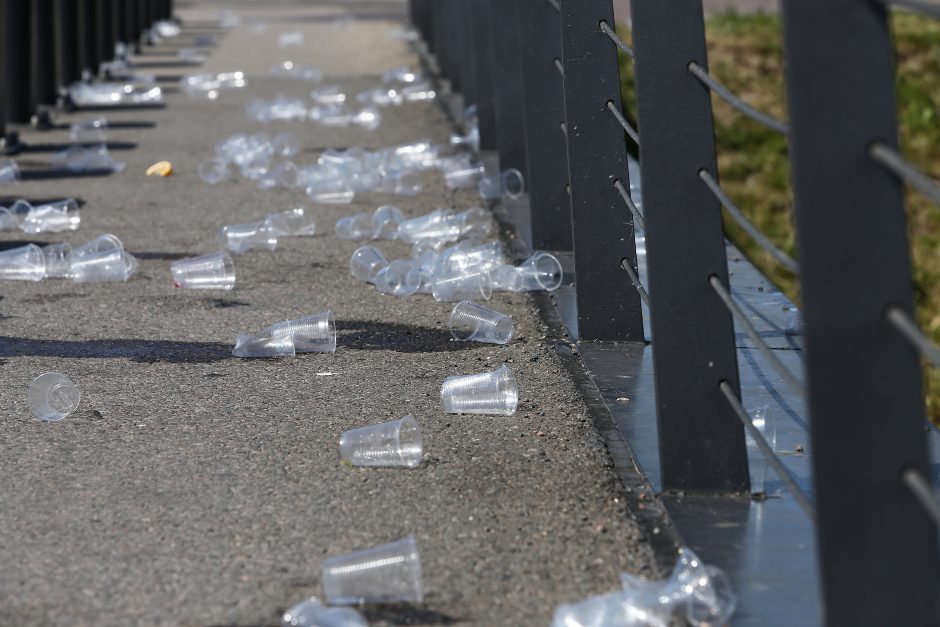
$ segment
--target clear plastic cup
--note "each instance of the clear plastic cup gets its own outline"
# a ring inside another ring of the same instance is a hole
[[[372,216],[367,213],[361,213],[351,216],[346,216],[337,220],[335,227],[335,234],[341,239],[357,241],[372,238],[374,231]]]
[[[271,228],[267,225],[266,221],[224,226],[221,230],[220,235],[222,245],[228,250],[237,254],[245,253],[250,250],[259,249],[271,251],[276,249],[278,242],[277,236]]]
[[[74,258],[93,255],[107,251],[124,251],[123,242],[116,236],[112,234],[103,234],[92,240],[74,248],[73,253]]]
[[[421,430],[416,420],[408,414],[401,419],[343,432],[340,442],[340,453],[343,460],[354,466],[383,467],[403,467],[414,468],[421,464],[423,454]]]
[[[197,171],[200,178],[206,183],[210,185],[215,185],[227,179],[230,175],[228,163],[222,159],[218,158],[209,158],[200,163]]]
[[[74,143],[83,144],[96,144],[106,142],[107,138],[107,120],[103,117],[99,117],[72,123],[70,129],[70,138]]]
[[[336,85],[330,85],[315,89],[310,92],[310,98],[315,104],[320,105],[340,104],[345,103],[347,96],[340,86]]]
[[[394,260],[379,271],[372,281],[378,290],[382,293],[403,297],[414,295],[422,285],[422,275],[420,267],[411,260]]]
[[[296,353],[292,338],[287,334],[271,335],[263,332],[259,334],[238,334],[235,344],[232,354],[236,357],[247,358],[294,357]]]
[[[234,288],[236,279],[234,265],[230,256],[224,252],[218,252],[207,255],[179,260],[170,265],[175,287],[187,289],[213,289],[230,290]]]
[[[27,404],[30,411],[33,415],[44,421],[58,421],[68,416],[78,407],[81,396],[80,390],[70,379],[59,373],[49,372],[41,375],[32,381],[29,387],[27,397]]]
[[[46,276],[45,257],[41,249],[32,243],[28,245],[7,250],[0,252],[0,280],[11,280],[40,281]]]
[[[334,317],[331,311],[325,311],[300,318],[277,323],[262,332],[263,335],[274,338],[288,337],[297,353],[332,353],[336,351],[337,341],[337,335]]]
[[[272,148],[277,156],[284,158],[289,158],[298,154],[300,150],[300,142],[294,134],[287,132],[282,132],[277,134],[272,138],[271,143]]]
[[[306,192],[308,196],[313,202],[325,204],[348,204],[352,202],[355,196],[355,190],[344,187],[331,187],[316,185],[311,185],[306,188]]]
[[[293,606],[282,615],[282,627],[368,627],[368,624],[358,612],[349,607],[331,607],[325,606],[314,596]]]
[[[352,116],[351,122],[366,130],[373,131],[377,130],[381,125],[382,118],[381,114],[377,109],[370,107],[365,107]]]
[[[313,236],[316,232],[316,225],[314,217],[307,212],[304,207],[298,207],[281,212],[269,214],[265,219],[266,226],[277,236]]]
[[[6,184],[15,182],[20,180],[21,178],[20,170],[16,161],[9,159],[0,159],[0,184]]]
[[[72,199],[66,199],[35,206],[23,200],[17,200],[11,209],[18,216],[21,229],[26,233],[35,234],[46,232],[54,232],[73,231],[79,228],[81,219],[77,202]]]
[[[266,190],[280,187],[290,189],[297,187],[299,183],[299,170],[295,163],[291,161],[284,161],[279,164],[258,178],[258,188],[262,190]]]
[[[454,308],[449,320],[449,324],[452,335],[456,340],[498,344],[502,345],[508,344],[512,337],[514,324],[511,317],[468,300],[464,300],[458,303]]]
[[[558,258],[551,254],[543,251],[537,251],[517,268],[518,278],[514,291],[537,291],[541,290],[550,291],[556,290],[561,285],[563,278],[563,271],[562,266]]]
[[[71,245],[67,243],[58,243],[44,246],[42,250],[45,257],[46,267],[46,276],[50,278],[64,278],[69,276],[70,272],[73,255],[73,251]]]
[[[100,171],[122,172],[127,165],[122,162],[116,161],[111,157],[105,144],[87,147],[73,145],[53,156],[53,161],[63,164],[68,169],[75,172]]]
[[[0,206],[0,231],[9,230],[13,230],[19,227],[19,220],[13,211],[9,208]]]
[[[352,254],[350,262],[351,274],[358,280],[369,283],[373,282],[380,271],[389,264],[384,256],[379,250],[372,246],[363,246],[358,249]]]
[[[468,375],[447,377],[442,386],[441,393],[442,406],[447,413],[463,414],[510,415],[515,413],[518,402],[518,389],[514,374],[504,365],[494,371]]]
[[[488,301],[492,294],[492,288],[489,270],[485,265],[482,264],[466,268],[458,268],[447,266],[437,269],[431,277],[431,292],[435,300],[443,302],[449,302],[481,298]]]
[[[113,249],[76,256],[73,251],[73,256],[69,271],[69,277],[76,282],[118,282],[127,281],[137,270],[139,263],[137,259],[122,249]]]
[[[498,199],[504,197],[511,199],[515,199],[521,197],[525,189],[524,178],[522,173],[516,169],[509,169],[497,174],[486,176],[479,180],[478,185],[478,190],[482,198],[492,200]]]
[[[372,229],[372,236],[374,239],[389,240],[393,240],[397,238],[398,228],[399,224],[404,220],[404,216],[401,210],[393,206],[388,205],[377,208],[371,217]]]
[[[356,605],[365,603],[420,602],[424,601],[420,558],[415,539],[409,536],[405,539],[327,560],[323,563],[321,581],[326,601],[334,605]]]

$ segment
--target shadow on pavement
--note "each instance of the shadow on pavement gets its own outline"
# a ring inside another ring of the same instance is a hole
[[[65,142],[61,143],[44,143],[38,144],[34,143],[26,145],[24,149],[25,152],[60,152],[72,146],[76,142]],[[137,143],[133,142],[115,141],[104,142],[108,150],[131,150],[137,148]],[[99,145],[98,143],[93,145]]]
[[[361,608],[361,611],[370,623],[380,622],[386,622],[393,625],[449,625],[459,623],[463,620],[438,612],[406,603],[398,604],[381,605]]]
[[[458,342],[453,339],[449,331],[445,329],[433,329],[394,323],[352,320],[336,320],[336,327],[339,335],[338,344],[344,348],[356,350],[383,350],[406,353],[419,353],[470,350],[488,345],[470,342]]]
[[[233,358],[231,344],[200,342],[180,342],[157,340],[135,340],[119,339],[76,341],[44,340],[0,336],[0,357],[18,357],[22,356],[76,358],[121,358],[142,363],[170,362],[177,363],[213,363]]]

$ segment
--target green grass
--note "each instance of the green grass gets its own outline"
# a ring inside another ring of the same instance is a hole
[[[783,250],[796,257],[787,139],[742,116],[715,96],[713,103],[719,169],[722,185],[752,222]],[[892,19],[897,59],[897,90],[901,145],[906,158],[935,178],[940,180],[940,23],[929,18],[897,12]],[[711,73],[731,90],[758,109],[786,120],[782,26],[778,15],[744,15],[730,12],[709,16],[706,25]],[[912,273],[919,324],[935,341],[940,342],[940,209],[919,193],[909,190],[906,198],[912,259]],[[783,269],[741,231],[726,215],[725,223],[729,238],[790,298],[799,304],[799,286],[795,276]],[[940,374],[931,368],[924,368],[928,412],[935,423],[940,424]],[[635,89],[631,61],[621,58],[621,71],[625,108],[635,121]],[[629,41],[629,31],[620,32]]]

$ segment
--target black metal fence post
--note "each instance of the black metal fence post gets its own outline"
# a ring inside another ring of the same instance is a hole
[[[565,113],[575,262],[577,307],[579,336],[581,340],[644,341],[644,335],[640,297],[621,265],[626,262],[636,269],[636,255],[633,218],[614,185],[619,179],[629,188],[625,132],[609,109],[611,105],[620,111],[621,102],[618,57],[615,45],[600,27],[602,21],[614,27],[612,0],[561,0],[561,26],[563,54]]]
[[[55,33],[53,26],[53,0],[30,0],[30,44],[29,53],[30,75],[30,113],[35,116],[33,120],[38,126],[45,126],[49,123],[47,111],[41,115],[40,110],[45,106],[55,105],[57,96],[54,52],[56,44]]]
[[[924,426],[925,418],[919,356],[886,321],[886,309],[892,304],[913,316],[913,299],[901,182],[876,165],[869,157],[870,145],[876,141],[898,147],[892,46],[885,11],[879,3],[850,0],[789,0],[783,3],[792,140],[791,153],[804,318],[809,400],[817,508],[817,531],[827,625],[938,625],[940,582],[936,528],[922,507],[901,481],[902,468],[912,467],[929,476]]]
[[[7,122],[20,123],[29,123],[32,112],[30,106],[31,98],[29,52],[30,18],[30,5],[22,0],[4,0],[5,20],[0,44],[4,47],[3,59],[6,82],[5,93],[0,95],[5,99]]]
[[[99,62],[106,62],[114,58],[114,42],[112,30],[112,21],[111,16],[112,8],[112,4],[111,0],[96,0],[96,30]]]
[[[55,82],[57,91],[61,93],[71,84],[80,78],[82,68],[80,62],[79,42],[75,25],[78,19],[77,7],[78,3],[73,0],[55,0],[53,10]]]
[[[456,33],[455,41],[459,43],[456,70],[460,77],[459,86],[459,92],[462,96],[464,108],[477,103],[476,82],[476,59],[474,50],[477,44],[474,40],[475,32],[474,26],[475,18],[473,12],[473,0],[448,0],[455,6],[454,25]]]
[[[640,160],[645,220],[661,471],[663,487],[670,490],[745,491],[750,485],[743,427],[718,386],[725,380],[739,396],[738,370],[732,317],[708,282],[713,275],[728,286],[728,272],[720,205],[698,177],[701,169],[717,172],[710,94],[687,69],[691,61],[707,68],[702,0],[634,0],[631,4],[634,36],[640,136]]]
[[[504,169],[514,168],[520,170],[528,178],[525,142],[524,94],[520,57],[519,38],[517,29],[516,0],[490,0],[490,12],[489,17],[493,31],[494,82],[493,87],[494,108],[500,167]]]
[[[525,131],[533,247],[569,251],[572,247],[571,211],[567,188],[568,178],[566,143],[564,132],[564,103],[562,78],[556,63],[562,57],[560,24],[561,18],[557,7],[548,0],[535,0],[531,2],[517,1],[517,28],[519,35],[521,63],[525,96]]]
[[[480,147],[484,150],[495,150],[498,146],[494,101],[494,69],[493,30],[489,13],[489,0],[470,0],[470,17],[472,26],[473,52],[475,68],[475,84],[477,111],[480,137]]]

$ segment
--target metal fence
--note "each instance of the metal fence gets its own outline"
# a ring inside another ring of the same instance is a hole
[[[478,110],[481,147],[498,152],[501,168],[517,168],[528,174],[533,247],[574,251],[579,340],[644,342],[641,300],[647,303],[651,325],[662,484],[668,491],[744,493],[749,487],[745,429],[815,524],[826,625],[940,625],[940,499],[930,481],[920,357],[940,367],[940,352],[914,323],[912,284],[902,191],[906,182],[940,203],[940,186],[905,162],[898,149],[893,60],[887,13],[892,3],[940,17],[940,6],[917,0],[786,0],[783,9],[790,122],[779,121],[749,106],[709,75],[702,0],[631,0],[633,49],[617,36],[611,0],[410,0],[411,15],[444,79]],[[751,119],[789,137],[799,262],[780,250],[746,219],[719,183],[712,111],[713,93]],[[721,207],[777,261],[800,277],[806,353],[805,373],[791,373],[771,352],[730,292]],[[734,332],[735,320],[794,391],[806,397],[811,417],[815,498],[805,495],[750,419],[741,402]],[[618,48],[635,64],[637,129],[622,114]],[[629,196],[627,141],[639,147],[643,214]],[[648,293],[637,272],[634,228],[645,230],[648,261]]]
[[[8,124],[32,123],[40,127],[49,124],[49,111],[56,106],[69,106],[66,88],[75,81],[107,78],[99,71],[102,64],[115,59],[124,44],[133,53],[146,41],[150,28],[158,20],[171,18],[173,0],[0,0],[0,152],[13,153],[21,149],[17,133],[7,129]]]

